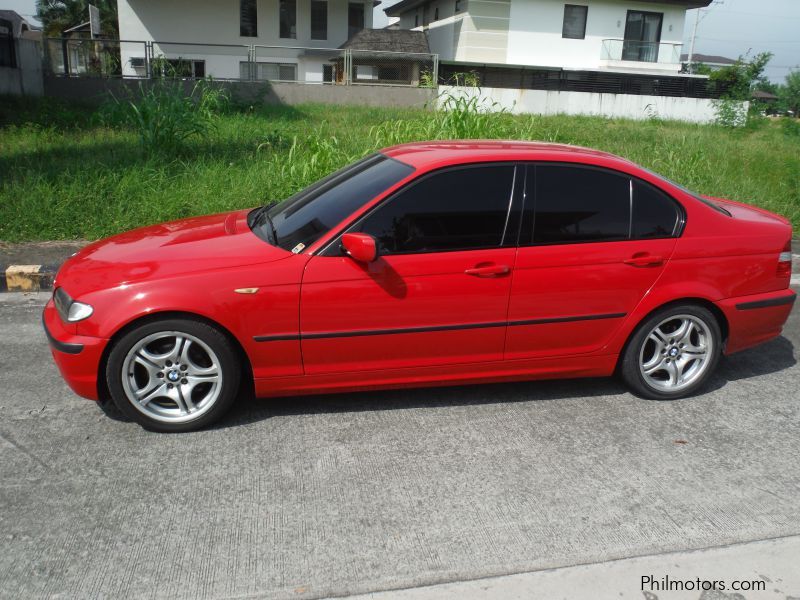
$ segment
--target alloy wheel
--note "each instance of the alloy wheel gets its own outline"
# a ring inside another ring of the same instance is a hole
[[[653,389],[668,392],[677,392],[690,386],[705,374],[714,355],[714,339],[708,325],[701,319],[693,315],[681,314],[665,318],[652,329],[643,342],[639,355],[639,369],[646,383]]]
[[[210,410],[219,397],[222,387],[222,369],[218,357],[208,345],[194,335],[176,331],[163,331],[146,336],[130,348],[123,361],[121,378],[123,390],[133,406],[148,417],[166,423],[181,423],[198,418]]]

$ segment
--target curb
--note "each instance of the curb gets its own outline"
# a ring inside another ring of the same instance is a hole
[[[55,277],[60,265],[10,265],[4,267],[0,264],[0,292],[37,292],[41,291],[52,290]]]

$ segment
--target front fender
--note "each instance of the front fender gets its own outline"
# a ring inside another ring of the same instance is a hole
[[[121,330],[140,319],[164,313],[180,312],[196,315],[221,326],[237,339],[249,358],[256,378],[302,374],[299,334],[300,277],[307,258],[298,255],[298,260],[285,260],[267,266],[259,265],[222,270],[218,272],[125,284],[84,295],[80,300],[94,306],[93,316],[78,324],[78,334],[110,339],[115,337]],[[280,338],[268,343],[257,343],[253,337],[266,335]],[[256,293],[236,293],[243,288],[257,289]]]

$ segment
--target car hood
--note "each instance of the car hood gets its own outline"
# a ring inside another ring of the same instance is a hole
[[[255,235],[247,224],[248,210],[190,218],[137,229],[98,241],[87,246],[68,259],[58,272],[55,286],[63,286],[72,297],[101,289],[148,280],[246,265],[267,263],[293,256],[290,252],[269,244]]]

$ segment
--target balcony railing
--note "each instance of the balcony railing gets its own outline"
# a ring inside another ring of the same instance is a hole
[[[680,64],[682,44],[661,42],[651,42],[617,39],[605,39],[602,43],[602,52],[601,59],[607,61],[623,61],[649,63],[664,65],[676,65]]]

